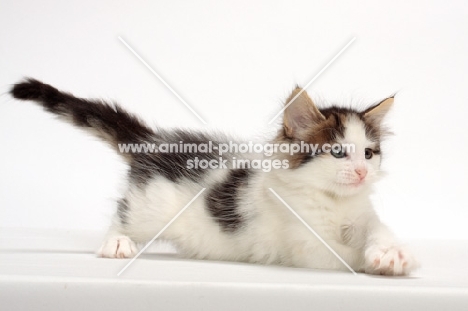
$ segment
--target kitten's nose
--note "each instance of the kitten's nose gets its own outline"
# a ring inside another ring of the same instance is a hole
[[[355,170],[355,171],[358,175],[361,180],[363,180],[366,176],[368,172],[366,168],[358,168],[356,169]]]

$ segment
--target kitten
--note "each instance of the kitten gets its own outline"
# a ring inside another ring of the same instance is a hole
[[[193,160],[218,161],[219,153],[194,151],[182,153],[122,152],[122,144],[139,144],[190,143],[199,146],[211,141],[215,148],[228,141],[229,137],[182,130],[151,129],[139,119],[118,106],[98,100],[80,99],[33,79],[28,79],[15,85],[11,91],[13,97],[23,100],[33,100],[49,111],[101,138],[117,151],[129,165],[128,187],[122,199],[117,202],[117,210],[107,236],[98,253],[101,257],[120,258],[132,258],[138,251],[136,244],[148,242],[185,206],[203,189],[207,189],[162,233],[161,238],[172,242],[181,254],[190,258],[237,261],[311,268],[342,270],[348,270],[286,207],[269,189],[275,192],[304,219],[333,250],[355,271],[386,275],[406,275],[418,267],[416,260],[395,238],[374,212],[369,197],[373,182],[379,177],[381,157],[380,143],[385,133],[382,120],[393,104],[392,96],[362,112],[336,107],[318,109],[306,92],[297,87],[286,101],[295,100],[284,112],[283,126],[271,143],[289,146],[301,142],[318,146],[316,152],[302,151],[292,154],[276,150],[270,157],[227,153],[222,156],[229,169],[203,169],[193,165]],[[282,164],[274,169],[232,168],[237,159],[277,160]],[[334,150],[324,152],[326,144],[342,146],[350,143],[356,148],[352,151]]]

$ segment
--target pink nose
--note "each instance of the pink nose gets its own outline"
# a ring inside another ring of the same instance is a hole
[[[358,168],[356,169],[355,170],[355,171],[358,175],[361,180],[363,180],[366,176],[368,172],[366,168]]]

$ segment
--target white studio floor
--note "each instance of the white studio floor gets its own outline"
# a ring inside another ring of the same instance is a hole
[[[139,258],[119,278],[117,274],[129,260],[97,258],[93,252],[99,246],[102,233],[88,232],[42,230],[0,229],[0,304],[2,310],[53,310],[57,309],[78,310],[138,310],[142,309],[161,310],[337,310],[350,310],[468,310],[468,241],[414,241],[410,244],[422,263],[422,268],[409,278],[378,277],[361,274],[357,276],[350,273],[255,265],[240,263],[187,260],[176,257],[167,245],[155,245]]]

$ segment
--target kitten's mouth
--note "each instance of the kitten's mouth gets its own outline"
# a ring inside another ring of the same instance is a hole
[[[346,182],[336,183],[341,186],[353,187],[357,187],[361,186],[365,183],[365,179],[361,179],[361,180],[349,182]]]

